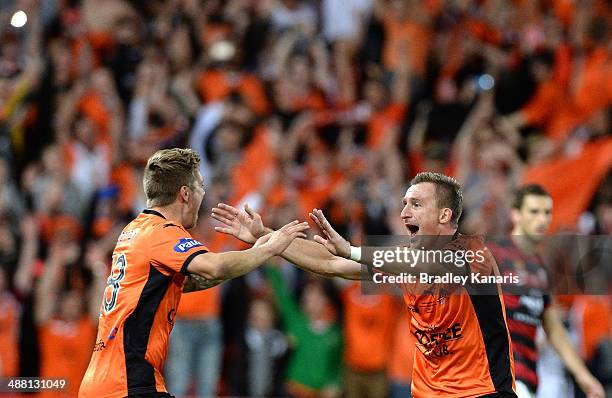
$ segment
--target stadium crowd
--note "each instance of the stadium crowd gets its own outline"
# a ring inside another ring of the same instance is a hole
[[[495,235],[509,234],[511,198],[518,184],[537,181],[551,193],[555,207],[551,233],[612,235],[612,3],[604,0],[222,0],[18,0],[0,2],[0,339],[0,376],[68,376],[73,396],[91,356],[100,301],[106,284],[111,251],[123,226],[146,207],[141,183],[144,163],[159,148],[190,146],[201,155],[206,194],[194,235],[214,252],[241,247],[235,240],[214,232],[210,209],[221,201],[240,206],[247,202],[275,227],[295,218],[305,220],[311,208],[323,209],[339,232],[357,245],[365,235],[403,234],[398,215],[407,182],[419,171],[439,171],[458,178],[464,189],[464,212],[460,229],[467,233]],[[195,395],[353,397],[406,396],[410,383],[412,349],[402,306],[398,297],[361,295],[359,285],[323,281],[281,262],[207,291],[185,295],[176,316],[166,371],[169,392],[178,396]],[[612,303],[608,296],[574,296],[562,300],[564,316],[584,360],[612,393]],[[28,21],[23,27],[10,26],[15,11],[24,10]]]

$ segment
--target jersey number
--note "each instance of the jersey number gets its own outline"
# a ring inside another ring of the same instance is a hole
[[[113,268],[109,277],[107,281],[107,287],[104,296],[104,303],[103,303],[105,312],[108,313],[113,310],[117,302],[117,298],[120,287],[120,282],[124,279],[125,275],[125,269],[127,265],[127,261],[125,255],[121,254],[117,259],[114,264]],[[106,293],[110,287],[112,293],[109,295]]]

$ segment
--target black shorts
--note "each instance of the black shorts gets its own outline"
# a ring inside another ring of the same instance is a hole
[[[133,394],[126,397],[124,398],[175,398],[174,396],[166,392],[151,392],[153,393]]]

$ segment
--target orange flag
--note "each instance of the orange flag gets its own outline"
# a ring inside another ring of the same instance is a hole
[[[605,138],[586,144],[583,148],[581,153],[577,156],[560,158],[538,164],[527,168],[524,172],[522,181],[524,184],[535,183],[541,184],[551,195],[554,201],[553,221],[551,227],[551,233],[562,228],[569,228],[574,229],[581,213],[585,211],[603,178],[608,172],[612,164],[612,138]]]

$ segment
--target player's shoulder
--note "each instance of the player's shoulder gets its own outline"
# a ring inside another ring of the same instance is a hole
[[[456,233],[450,241],[445,247],[445,249],[452,250],[467,250],[484,249],[485,245],[484,238],[480,235],[474,235],[468,234]]]
[[[158,242],[172,242],[176,241],[177,247],[182,244],[197,243],[191,234],[182,225],[169,221],[165,221],[152,226],[148,232],[148,240]]]
[[[161,214],[143,211],[122,230],[117,243],[130,246],[142,244],[149,244],[156,241],[172,239],[178,236],[188,238],[192,237],[187,230],[181,225],[165,218]]]
[[[150,210],[146,210],[141,213],[142,219],[143,222],[141,224],[143,228],[147,229],[150,234],[162,234],[167,235],[172,234],[177,232],[181,233],[185,233],[189,234],[187,230],[180,224],[174,221],[166,219],[164,216],[157,212]]]

